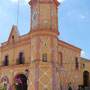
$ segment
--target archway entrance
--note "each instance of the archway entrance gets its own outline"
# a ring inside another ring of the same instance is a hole
[[[17,78],[18,80],[18,78],[22,81],[22,85],[20,82],[17,86],[16,84],[16,90],[27,90],[27,77],[23,74],[18,75],[15,79]]]
[[[85,87],[88,87],[89,85],[89,72],[88,71],[84,71],[83,74],[83,82]]]

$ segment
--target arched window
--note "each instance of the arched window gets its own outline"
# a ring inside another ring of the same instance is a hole
[[[12,35],[12,40],[14,43],[14,35]]]
[[[79,67],[78,59],[76,56],[75,61],[75,65],[77,71]]]
[[[19,55],[19,64],[24,64],[24,55],[22,51]]]
[[[8,86],[7,85],[9,82],[9,78],[7,76],[3,76],[5,77],[1,78],[1,82],[4,86]]]
[[[9,59],[8,61],[8,56],[5,56],[4,66],[8,66],[9,62],[8,64]]]
[[[61,64],[62,66],[62,54],[63,53],[59,52],[59,58],[58,56],[59,62],[58,60],[60,66]]]

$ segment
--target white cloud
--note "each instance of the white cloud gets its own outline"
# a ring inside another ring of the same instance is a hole
[[[31,0],[24,0],[26,5],[27,4],[29,4],[27,3]]]
[[[9,0],[14,3],[18,3],[18,0]]]
[[[85,51],[81,51],[81,56],[85,56]]]
[[[62,3],[63,2],[66,0],[58,0],[58,2]]]
[[[85,19],[87,17],[83,15],[79,17],[81,18],[79,19]]]
[[[24,4],[29,4],[27,3],[31,0],[19,0],[20,3],[24,2]],[[18,0],[9,0],[14,3],[18,3]],[[62,3],[63,2],[66,0],[58,0],[58,2]]]
[[[14,3],[18,3],[18,1],[19,1],[20,4],[26,4],[27,5],[30,0],[13,0],[9,0]]]

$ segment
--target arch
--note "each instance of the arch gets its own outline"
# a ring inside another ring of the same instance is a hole
[[[23,72],[20,72],[16,74],[14,78],[14,82],[16,78],[21,74],[25,75],[28,80],[28,76]]]
[[[20,50],[18,56],[19,58],[20,53],[23,53],[25,56],[24,50]]]
[[[7,83],[9,83],[9,79],[8,76],[4,76],[1,78],[1,82],[2,84],[5,79],[6,79]]]
[[[16,90],[27,90],[27,85],[28,87],[27,81],[27,77],[25,73],[20,73],[16,74],[16,75],[14,79],[15,82],[15,79],[19,79],[23,82],[22,83],[18,83],[16,86]]]
[[[83,84],[86,88],[87,87],[89,86],[89,73],[86,69],[83,73]]]

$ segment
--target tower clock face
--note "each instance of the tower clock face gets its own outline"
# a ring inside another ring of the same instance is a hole
[[[34,12],[32,16],[32,21],[35,22],[36,22],[37,18],[37,12]]]

